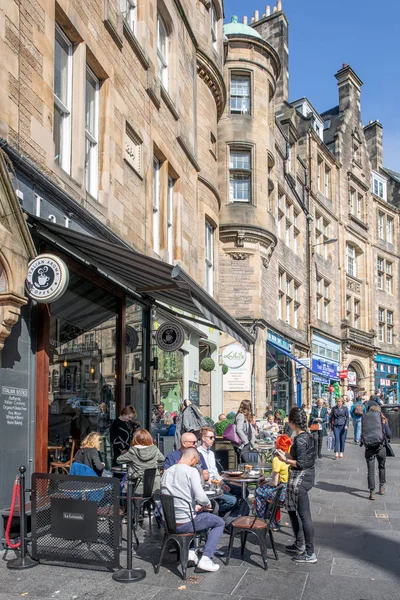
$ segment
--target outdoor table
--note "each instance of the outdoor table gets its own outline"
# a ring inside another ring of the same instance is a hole
[[[221,497],[224,493],[220,486],[216,486],[216,489],[214,490],[204,490],[207,496],[210,500],[213,499],[217,499]]]
[[[60,458],[60,452],[63,452],[65,449],[65,447],[60,445],[51,445],[53,446],[48,446],[48,452],[55,452],[55,459],[57,462]]]
[[[246,488],[247,484],[252,483],[257,483],[259,477],[224,477],[224,481],[225,481],[232,484],[241,484],[242,496],[245,500],[246,494]]]

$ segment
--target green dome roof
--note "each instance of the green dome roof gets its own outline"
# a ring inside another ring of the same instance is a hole
[[[260,34],[256,30],[249,26],[239,22],[238,17],[233,15],[230,23],[224,25],[224,34],[228,36],[231,35],[244,35],[257,38],[262,39]]]

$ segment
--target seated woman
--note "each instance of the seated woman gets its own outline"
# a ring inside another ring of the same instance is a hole
[[[284,504],[286,497],[286,491],[289,474],[289,466],[282,461],[275,455],[272,461],[272,474],[270,479],[260,480],[255,492],[255,500],[254,502],[257,515],[260,518],[264,518],[266,513],[267,503],[274,500],[276,492],[276,488],[279,484],[283,484],[283,489],[280,498],[280,505]],[[275,447],[285,452],[289,452],[292,441],[287,435],[281,435],[277,438]],[[279,530],[278,522],[280,518],[277,511],[275,521],[271,523],[271,530]]]
[[[264,426],[264,432],[267,432],[267,434],[278,434],[279,430],[279,426],[276,422],[274,416],[274,414],[270,413],[267,418],[267,422]]]
[[[281,413],[279,410],[276,410],[274,413],[274,419],[276,424],[280,427],[284,426],[283,425],[283,421]]]
[[[143,495],[143,474],[146,469],[156,468],[156,473],[153,488],[153,493],[160,489],[160,475],[156,465],[165,461],[164,456],[154,444],[151,434],[146,429],[137,429],[132,440],[130,449],[125,454],[121,455],[116,459],[118,464],[127,463],[129,472],[132,473],[133,478],[142,477],[136,490],[135,494]]]
[[[91,468],[99,476],[101,476],[106,464],[101,460],[100,449],[102,439],[102,435],[96,432],[92,432],[85,437],[81,443],[81,446],[74,458],[74,461],[85,465]]]

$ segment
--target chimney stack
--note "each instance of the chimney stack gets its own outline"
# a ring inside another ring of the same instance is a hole
[[[371,164],[372,170],[378,171],[383,165],[383,128],[381,124],[378,120],[370,121],[368,125],[364,129],[364,133],[367,145],[367,149]]]
[[[360,114],[360,90],[363,83],[350,66],[344,63],[342,67],[335,75],[338,82],[339,94],[339,112],[343,112],[353,104]]]

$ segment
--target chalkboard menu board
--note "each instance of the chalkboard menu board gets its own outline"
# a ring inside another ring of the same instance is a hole
[[[199,383],[197,382],[189,381],[189,398],[190,402],[196,405],[199,405]]]

